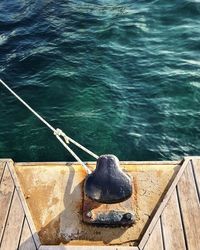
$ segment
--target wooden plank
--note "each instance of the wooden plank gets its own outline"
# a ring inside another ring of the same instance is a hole
[[[200,202],[200,158],[193,158],[192,161],[192,166],[194,175],[195,181],[196,186],[199,199]]]
[[[168,189],[159,206],[159,207],[155,213],[150,223],[141,239],[141,240],[139,244],[139,249],[143,249],[143,248],[148,240],[149,236],[150,236],[153,229],[155,225],[163,211],[167,203],[171,196],[171,195],[175,189],[177,184],[179,181],[183,173],[189,162],[189,158],[185,158],[185,159],[182,165],[176,175],[173,181]]]
[[[22,225],[23,224],[24,214],[18,195],[16,191],[15,190],[14,194],[8,219],[3,236],[1,245],[1,249],[4,250],[8,250],[6,249],[12,250],[16,250],[18,247],[18,245],[20,237]]]
[[[25,219],[23,226],[20,242],[19,246],[19,250],[36,250],[36,248],[35,244],[33,240],[32,234],[31,232],[28,224],[26,218]]]
[[[26,216],[27,222],[30,228],[31,232],[33,236],[33,238],[37,248],[39,248],[41,244],[40,240],[31,215],[23,194],[23,192],[20,185],[14,167],[14,165],[11,161],[8,165],[8,167],[10,171],[12,177],[15,184],[15,187],[20,199],[22,207]]]
[[[0,182],[1,184],[1,180],[2,178],[5,165],[5,162],[4,161],[0,161]]]
[[[182,161],[120,161],[120,164],[125,165],[177,165],[181,164]],[[40,165],[44,166],[67,165],[81,165],[77,162],[18,162],[14,164],[17,166],[40,166]],[[92,161],[94,162],[87,162],[84,164],[92,165],[96,165],[96,162]]]
[[[178,189],[177,187],[179,198],[180,204],[183,220],[185,231],[186,238],[188,249],[195,250],[199,250],[200,242],[200,208],[197,194],[194,181],[191,164],[189,164],[182,176],[178,184]]]
[[[11,202],[13,195],[14,189],[14,185],[12,179],[10,175],[9,169],[6,166],[4,172],[2,179],[0,189],[0,241],[1,243],[3,233],[5,226],[6,221],[9,211]]]
[[[176,191],[175,189],[169,200],[161,216],[162,225],[163,231],[163,236],[165,244],[165,250],[175,250],[179,249],[183,250],[186,249],[184,237],[184,234],[181,220],[181,216],[179,208],[178,200]]]
[[[147,243],[144,248],[144,250],[162,250],[164,249],[162,235],[161,226],[160,217],[156,224],[150,236],[148,241],[147,242]]]
[[[63,246],[65,245],[59,246],[49,246],[51,245],[46,246],[42,245],[44,246],[40,246],[39,250],[98,250],[96,249],[101,250],[138,250],[140,249],[136,246],[131,247],[127,246]],[[161,250],[160,248],[159,250]]]

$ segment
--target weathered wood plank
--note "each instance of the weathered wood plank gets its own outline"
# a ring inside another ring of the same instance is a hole
[[[199,199],[200,202],[200,158],[193,158],[192,161],[192,165],[194,174],[195,182],[197,186],[197,188],[196,186],[197,190]]]
[[[24,217],[24,213],[20,202],[19,197],[16,191],[15,190],[11,206],[10,211],[5,229],[2,240],[1,249],[4,250],[8,250],[6,249],[12,250],[16,250],[18,246],[19,241]]]
[[[178,200],[176,192],[176,190],[175,189],[165,208],[161,216],[163,232],[163,236],[165,244],[165,250],[175,250],[179,249],[183,250],[186,249],[184,237],[184,234],[182,226],[180,210],[179,209]]]
[[[199,250],[200,242],[200,208],[197,194],[194,180],[192,170],[191,164],[190,163],[184,172],[179,182],[177,187],[180,203],[185,231],[186,237],[187,237],[187,241],[188,249],[191,250]]]
[[[159,219],[156,224],[150,236],[148,241],[147,242],[147,243],[144,248],[144,250],[162,250],[164,249],[162,235],[161,228],[161,224],[160,219]]]
[[[30,228],[31,232],[33,236],[33,238],[37,248],[39,248],[41,244],[40,240],[31,215],[23,194],[23,192],[19,183],[19,181],[16,175],[13,162],[9,162],[8,167],[10,171],[12,177],[15,184],[15,187],[17,192],[19,196],[20,201],[23,209],[26,216],[27,222]]]
[[[139,248],[135,246],[134,247],[124,246],[63,246],[65,245],[61,246],[44,246],[44,245],[40,247],[39,250],[95,250],[99,249],[100,250],[139,250]],[[161,250],[160,248],[159,250]]]
[[[32,234],[29,227],[26,218],[23,225],[23,226],[20,242],[19,246],[19,250],[36,250],[36,247],[33,240]]]
[[[185,158],[185,159],[174,179],[166,193],[162,201],[161,202],[159,207],[155,213],[149,225],[141,239],[140,243],[139,244],[139,249],[143,249],[143,248],[148,240],[155,225],[160,216],[164,209],[167,203],[171,196],[171,195],[175,189],[177,184],[179,181],[188,164],[190,159],[189,158]]]
[[[181,161],[120,161],[120,164],[125,165],[162,165],[177,165],[181,164]],[[74,165],[81,165],[77,162],[18,162],[14,164],[17,166],[41,166],[39,165],[44,166],[67,165],[65,166]],[[94,162],[86,162],[86,164],[91,165],[92,165],[96,166],[96,162],[92,161]]]
[[[0,242],[1,242],[4,229],[10,206],[14,190],[14,185],[9,171],[7,167],[5,167],[4,173],[2,179],[0,189]]]
[[[4,161],[0,161],[0,184],[1,182],[1,181],[4,169],[5,165],[5,162]]]

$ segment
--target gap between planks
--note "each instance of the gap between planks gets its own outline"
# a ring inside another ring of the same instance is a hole
[[[165,194],[165,195],[161,201],[161,202],[150,223],[143,235],[139,244],[139,249],[143,249],[145,246],[151,234],[165,207],[172,194],[176,187],[176,186],[185,170],[189,162],[190,158],[186,158],[181,166],[168,189]]]
[[[12,179],[15,185],[16,190],[18,194],[20,202],[28,223],[30,229],[34,240],[34,242],[37,248],[39,248],[41,244],[38,234],[33,221],[29,209],[27,205],[24,197],[23,192],[19,183],[19,181],[17,177],[15,172],[14,165],[13,163],[8,163],[8,168],[10,172]]]

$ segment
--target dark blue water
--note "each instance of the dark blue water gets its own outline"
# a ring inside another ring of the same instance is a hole
[[[54,126],[62,129],[70,136],[98,154],[111,153],[116,155],[122,160],[151,160],[178,159],[186,155],[200,155],[200,1],[195,0],[141,1],[102,0],[98,1],[10,0],[0,0],[0,77]],[[39,121],[2,87],[0,87],[0,157],[7,158],[12,158],[16,161],[38,161],[73,160],[48,129]],[[91,160],[91,158],[78,150],[77,153],[85,160]]]

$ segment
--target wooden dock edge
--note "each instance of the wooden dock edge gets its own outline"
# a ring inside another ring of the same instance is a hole
[[[98,250],[96,249],[105,250],[138,250],[140,249],[136,246],[128,247],[130,246],[42,246],[38,249],[41,250],[88,250],[86,249],[91,250]]]
[[[33,238],[37,248],[38,248],[38,250],[41,245],[41,243],[36,229],[31,215],[28,207],[22,190],[18,179],[14,168],[14,163],[12,160],[8,160],[6,164],[7,164],[8,168],[13,179],[14,184],[20,200],[22,207],[24,211],[24,213],[28,223],[28,225],[32,234]]]
[[[158,220],[169,200],[179,181],[191,158],[187,157],[183,159],[185,160],[184,161],[174,179],[162,200],[159,206],[150,223],[143,236],[142,237],[138,246],[140,250],[142,250],[147,242]]]
[[[185,160],[178,160],[176,161],[120,161],[120,164],[123,165],[176,165],[180,164]],[[39,165],[45,166],[66,165],[66,166],[73,165],[80,165],[79,163],[75,162],[18,162],[14,164],[17,166],[21,166],[19,167],[28,166],[36,166],[34,165],[41,166]],[[93,162],[83,162],[87,165],[95,165],[95,164],[94,160]]]
[[[153,216],[146,230],[142,236],[138,246],[98,246],[98,249],[105,250],[128,250],[159,249],[155,247],[151,248],[147,244],[153,232],[157,226],[161,216],[167,205],[172,195],[177,188],[178,183],[190,164],[190,169],[193,174],[194,184],[196,187],[196,191],[198,198],[200,202],[200,182],[198,177],[200,177],[200,157],[196,156],[194,157],[184,157],[183,161],[163,162],[130,162],[136,164],[154,165],[163,163],[164,164],[172,164],[176,165],[181,163],[180,167],[172,182],[171,183]],[[52,245],[54,246],[46,245],[41,245],[41,243],[38,235],[27,204],[19,183],[15,170],[14,163],[11,159],[0,159],[1,164],[3,162],[4,167],[0,168],[0,183],[1,183],[6,168],[8,168],[14,184],[14,188],[13,195],[14,197],[14,193],[17,193],[27,221],[35,244],[36,250],[81,250],[85,249],[92,250],[97,249],[97,246],[68,246]],[[35,163],[15,163],[18,165],[22,166],[34,164]],[[78,163],[69,163],[63,162],[61,163],[56,163],[56,164],[67,164],[65,165],[74,164]],[[194,162],[198,162],[198,169],[194,166]],[[27,248],[21,248],[24,250],[30,250]],[[128,164],[128,162],[123,162],[123,164]],[[198,250],[198,248],[193,248],[194,250]],[[41,163],[42,166],[46,163]],[[55,163],[50,163],[51,164],[55,164]],[[156,241],[155,244],[156,247]]]

